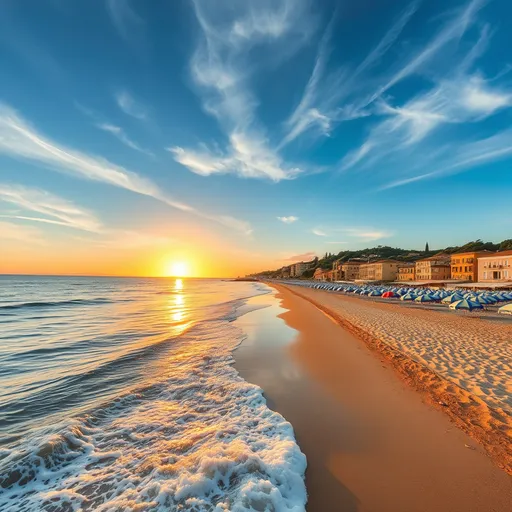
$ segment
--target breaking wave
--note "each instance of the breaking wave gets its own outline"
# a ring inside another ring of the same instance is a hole
[[[261,389],[243,380],[233,366],[233,351],[243,338],[243,333],[229,320],[245,312],[239,301],[224,303],[222,316],[200,322],[171,344],[172,350],[159,353],[155,363],[146,365],[147,379],[132,386],[127,381],[126,392],[70,419],[61,419],[59,424],[44,427],[22,443],[0,447],[0,509],[7,512],[116,511],[227,511],[240,512],[269,511],[304,512],[306,500],[304,477],[306,460],[295,440],[292,426],[279,414],[269,409]]]

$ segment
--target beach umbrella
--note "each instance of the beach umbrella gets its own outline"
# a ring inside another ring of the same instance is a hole
[[[435,300],[431,295],[427,294],[422,294],[424,295],[420,295],[414,299],[416,303],[417,302],[421,302],[419,303],[426,302],[434,302]]]
[[[450,309],[459,310],[467,310],[471,311],[475,309],[483,309],[483,306],[481,304],[465,299],[458,301],[451,304],[449,305]]]
[[[383,298],[392,298],[396,297],[395,293],[391,291],[386,291],[388,292],[384,292],[382,295]]]
[[[503,306],[498,309],[498,313],[512,315],[512,304],[508,304]]]
[[[373,290],[368,293],[368,296],[381,296],[381,293],[377,290]]]
[[[416,299],[416,295],[410,292],[406,293],[408,294],[403,295],[400,299],[402,301],[413,301]]]
[[[478,296],[471,299],[473,301],[482,304],[489,304],[493,302],[487,298],[483,296]]]
[[[444,298],[441,302],[445,304],[450,304],[459,301],[463,299],[463,297],[457,294],[453,294]]]

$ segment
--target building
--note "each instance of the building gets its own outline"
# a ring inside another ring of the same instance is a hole
[[[479,257],[477,261],[478,267],[478,280],[481,282],[495,282],[512,281],[512,252],[511,250],[491,254],[491,255]]]
[[[400,263],[398,270],[398,281],[402,282],[406,282],[415,281],[416,275],[415,267],[415,263]]]
[[[308,268],[308,264],[303,262],[299,262],[294,264],[290,266],[290,277],[295,278],[302,276],[302,275]]]
[[[357,261],[352,261],[350,260],[341,264],[341,270],[343,275],[343,279],[347,281],[354,281],[359,279],[359,269],[362,263],[363,262]]]
[[[374,262],[361,264],[359,267],[359,279],[367,281],[393,281],[397,279],[398,274],[399,262],[392,260],[381,260]]]
[[[319,267],[315,270],[313,278],[316,280],[323,281],[325,280],[324,270]]]
[[[416,262],[415,271],[415,276],[417,281],[424,281],[447,280],[451,279],[451,271],[450,256],[445,254],[438,254],[431,257],[420,260]]]
[[[337,260],[333,262],[332,273],[333,271],[333,281],[340,281],[344,279],[344,274],[342,268],[342,264],[341,260]]]
[[[483,251],[479,252],[470,252],[451,254],[451,278],[455,280],[467,281],[471,281],[475,282],[479,281],[478,268],[478,258],[485,256],[492,255],[491,251]]]
[[[290,277],[290,267],[288,266],[286,266],[281,269],[281,278],[284,279],[289,279]]]

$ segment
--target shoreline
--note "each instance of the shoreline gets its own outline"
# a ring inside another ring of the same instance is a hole
[[[512,476],[512,418],[508,412],[501,408],[493,407],[466,389],[446,380],[434,371],[386,343],[366,330],[356,325],[320,302],[314,298],[314,293],[300,293],[305,291],[286,286],[288,291],[306,300],[332,318],[335,322],[361,340],[379,357],[383,357],[405,383],[424,397],[431,406],[445,413],[456,426],[465,432],[482,445],[491,459],[502,469]],[[399,307],[401,305],[385,304],[384,307]]]
[[[433,408],[392,370],[390,364],[329,316],[310,301],[281,286],[274,286],[273,296],[280,302],[280,310],[272,310],[291,331],[274,335],[270,326],[259,331],[264,309],[240,317],[240,326],[252,324],[248,337],[234,353],[235,367],[244,378],[262,387],[270,407],[283,415],[292,424],[300,447],[307,457],[306,484],[309,496],[307,510],[311,512],[348,511],[411,512],[426,511],[467,512],[506,511],[512,496],[512,481],[506,473],[494,465],[480,446],[464,432],[455,427],[444,411]]]

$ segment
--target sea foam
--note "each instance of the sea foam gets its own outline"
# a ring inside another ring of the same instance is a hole
[[[172,355],[152,368],[151,385],[133,390],[100,408],[66,423],[60,428],[41,432],[22,447],[3,451],[0,466],[0,510],[8,512],[59,511],[225,511],[298,512],[304,510],[306,499],[304,476],[306,461],[295,440],[292,426],[280,415],[268,408],[260,388],[244,381],[233,367],[233,352],[243,335],[233,324],[221,319],[201,323],[177,343]]]

